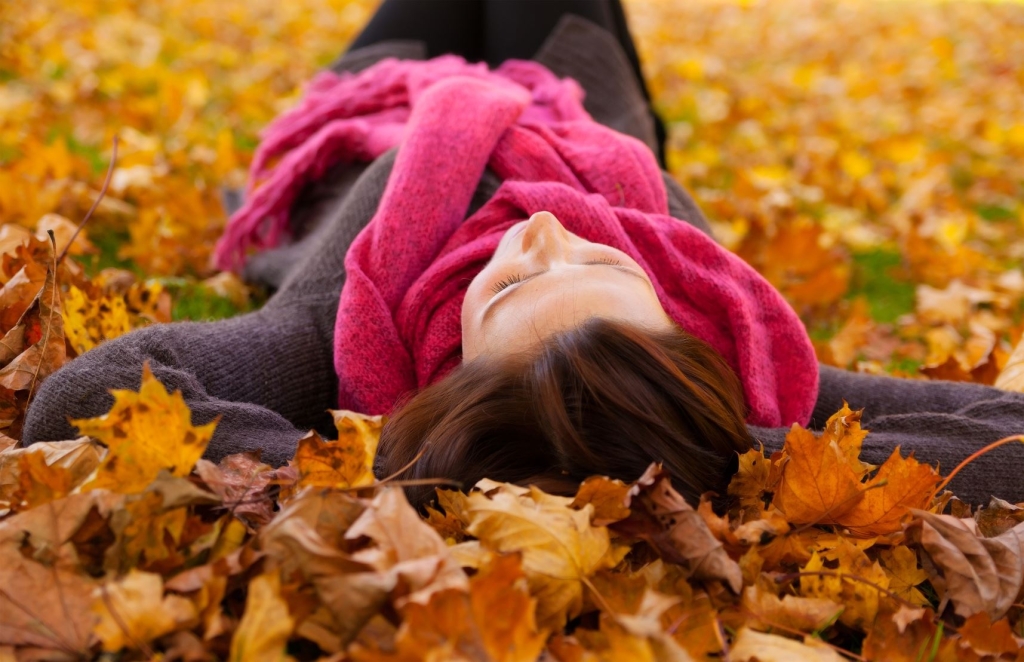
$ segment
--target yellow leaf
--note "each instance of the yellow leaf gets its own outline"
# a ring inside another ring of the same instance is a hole
[[[348,411],[332,411],[339,436],[338,441],[326,442],[313,430],[300,440],[294,459],[299,475],[298,486],[334,487],[347,488],[367,486],[374,483],[373,465],[383,423],[382,416],[370,417]]]
[[[188,599],[177,595],[164,596],[163,581],[161,575],[133,570],[121,579],[96,589],[93,610],[101,618],[94,631],[101,641],[105,651],[115,652],[125,648],[136,648],[168,633],[193,626],[198,616],[194,607]]]
[[[285,646],[294,626],[294,620],[289,612],[287,604],[280,593],[280,579],[276,571],[257,576],[249,584],[244,614],[231,640],[229,658],[230,662],[277,662],[291,659],[285,652]]]
[[[841,662],[845,659],[832,649],[814,639],[807,639],[803,642],[773,634],[766,634],[744,627],[738,633],[731,649],[729,659],[734,662]]]
[[[889,589],[895,594],[913,604],[920,606],[928,605],[928,601],[922,593],[914,587],[929,579],[927,572],[918,567],[918,559],[914,551],[903,545],[899,545],[891,549],[882,550],[879,555],[880,562],[890,580]]]
[[[578,615],[582,606],[583,582],[599,570],[614,566],[622,557],[625,551],[612,547],[607,529],[591,525],[592,505],[578,510],[570,508],[571,499],[548,495],[535,488],[525,489],[506,484],[496,484],[489,481],[482,488],[498,487],[489,495],[477,491],[469,495],[467,513],[470,520],[468,532],[478,538],[484,546],[499,552],[521,552],[523,565],[533,595],[538,599],[538,620],[542,628],[560,629],[567,619]]]
[[[200,426],[192,426],[190,412],[179,390],[170,395],[145,364],[139,392],[118,389],[111,391],[115,401],[109,413],[96,418],[71,420],[82,434],[95,437],[107,446],[109,451],[93,477],[82,489],[108,489],[115,492],[132,493],[142,491],[163,469],[175,476],[187,476],[205,451],[215,428],[216,421]]]

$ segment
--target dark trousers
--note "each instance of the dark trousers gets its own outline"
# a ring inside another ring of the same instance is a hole
[[[462,56],[469,61],[484,61],[493,67],[508,59],[528,59],[533,57],[563,15],[569,13],[577,15],[602,27],[616,38],[630,62],[645,97],[650,104],[650,96],[645,84],[636,51],[620,0],[384,0],[372,18],[349,48],[354,49],[389,40],[415,40],[425,43],[429,58],[448,53]],[[652,109],[659,146],[659,161],[664,165],[664,125]]]

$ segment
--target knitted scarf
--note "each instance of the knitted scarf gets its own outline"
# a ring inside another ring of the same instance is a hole
[[[582,90],[572,79],[559,79],[537,62],[509,61],[493,71],[451,55],[425,61],[386,60],[355,75],[319,74],[299,106],[271,123],[251,166],[248,202],[231,220],[215,252],[221,268],[238,268],[248,250],[275,246],[287,232],[289,209],[302,187],[339,162],[372,160],[393,146],[400,146],[395,165],[374,218],[350,246],[334,334],[334,359],[339,381],[339,407],[374,414],[388,412],[404,394],[439,380],[461,362],[461,306],[469,282],[487,264],[506,229],[540,210],[551,211],[571,233],[627,252],[649,274],[666,313],[685,330],[711,344],[737,372],[743,386],[750,424],[772,426],[807,423],[816,400],[818,371],[813,349],[802,323],[780,294],[748,265],[689,224],[667,216],[667,196],[655,158],[645,145],[593,121],[582,108]],[[495,195],[471,217],[465,217],[478,181],[488,166],[504,181]]]

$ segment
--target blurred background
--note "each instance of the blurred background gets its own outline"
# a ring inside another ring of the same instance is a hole
[[[625,0],[626,9],[658,110],[669,127],[668,167],[711,217],[717,236],[779,287],[809,327],[821,361],[856,370],[991,382],[1022,333],[1024,230],[1024,3],[956,2]],[[110,188],[56,278],[70,357],[144,323],[225,317],[258,306],[262,297],[229,275],[210,272],[208,256],[225,221],[220,188],[241,186],[262,126],[296,101],[313,73],[337,57],[371,14],[376,2],[359,0],[6,0],[0,9],[0,331],[7,335],[43,286],[49,257],[46,230],[54,230],[59,250],[99,194],[116,134],[121,144]],[[0,391],[0,420],[16,416],[17,397]]]

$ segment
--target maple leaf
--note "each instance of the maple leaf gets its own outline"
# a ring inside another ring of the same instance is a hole
[[[841,447],[835,439],[825,435],[818,439],[809,431],[795,424],[786,437],[784,450],[786,457],[780,484],[771,503],[786,516],[788,521],[797,524],[834,524],[863,498],[864,488],[857,471],[851,466],[848,452]]]
[[[534,487],[523,488],[503,483],[481,481],[467,499],[466,514],[469,519],[468,532],[479,539],[483,546],[498,552],[518,552],[522,554],[522,563],[533,594],[538,599],[537,616],[541,628],[556,629],[581,612],[584,583],[600,569],[614,566],[628,550],[611,546],[607,528],[591,525],[592,507],[587,505],[578,510],[570,508],[572,499],[547,495]]]
[[[298,487],[312,486],[350,488],[367,486],[374,483],[373,466],[384,418],[380,416],[370,417],[344,410],[332,411],[339,436],[337,441],[325,442],[314,430],[301,439],[293,461],[299,472]]]
[[[899,597],[915,605],[922,606],[928,604],[927,599],[916,587],[928,579],[928,573],[919,568],[917,556],[914,551],[902,544],[889,549],[883,550],[879,553],[879,561],[889,577],[889,590]]]
[[[857,501],[853,507],[836,517],[837,523],[847,528],[852,534],[866,537],[894,533],[901,530],[901,524],[908,517],[910,509],[922,509],[928,506],[934,489],[940,479],[938,474],[930,465],[919,463],[912,455],[903,459],[898,445],[890,456],[866,485],[863,497]]]
[[[216,425],[216,421],[200,426],[192,426],[190,412],[179,390],[170,395],[151,372],[148,363],[144,366],[140,391],[113,390],[114,404],[108,413],[96,418],[71,420],[81,433],[98,439],[108,447],[108,453],[92,478],[82,489],[107,489],[123,493],[141,492],[164,469],[176,476],[187,476],[205,451]]]
[[[628,506],[630,486],[621,481],[599,476],[595,476],[587,479],[581,484],[570,507],[580,509],[589,504],[593,507],[593,518],[592,523],[597,526],[604,526],[626,518],[631,514]]]
[[[48,566],[23,554],[15,544],[0,544],[0,645],[31,646],[48,650],[87,656],[96,617],[90,610],[95,582],[91,577],[72,569],[58,566]]]
[[[888,662],[919,662],[923,660],[933,660],[937,662],[960,662],[961,658],[959,654],[953,637],[945,636],[942,626],[930,609],[910,609],[904,606],[894,613],[890,611],[880,613],[873,623],[868,628],[862,651],[865,658],[872,660],[884,660]]]
[[[82,483],[99,465],[104,449],[87,438],[83,437],[78,439],[56,442],[40,442],[26,448],[16,448],[12,446],[0,452],[0,510],[13,501],[21,509],[29,508],[64,496],[74,487]]]
[[[56,257],[52,256],[53,264],[47,269],[44,283],[32,303],[22,315],[15,328],[22,327],[25,341],[33,343],[17,355],[0,370],[0,386],[15,391],[25,390],[32,394],[40,381],[49,376],[67,360],[61,308],[61,295],[56,280]],[[9,336],[19,333],[12,328],[1,342],[5,347],[12,348],[13,341]]]
[[[174,595],[164,596],[163,578],[158,574],[143,572],[133,569],[121,579],[99,587],[94,591],[95,600],[91,609],[100,618],[95,630],[105,651],[115,652],[124,648],[145,646],[155,639],[175,630],[191,627],[197,618],[197,613],[192,603],[186,598]]]
[[[198,460],[195,469],[206,485],[216,493],[233,514],[256,527],[267,524],[273,517],[274,504],[269,489],[274,473],[271,467],[259,461],[258,454],[250,453],[227,455],[218,465],[203,459]]]
[[[251,581],[243,615],[237,629],[232,637],[229,658],[230,662],[278,662],[292,659],[284,654],[284,648],[294,627],[294,620],[289,612],[288,606],[281,595],[280,578],[276,572],[261,574]]]
[[[770,462],[764,456],[762,444],[758,450],[752,449],[738,455],[738,467],[727,488],[728,494],[737,498],[741,507],[746,508],[756,508],[760,510],[765,492],[769,490],[768,484],[770,468]]]
[[[945,594],[952,603],[956,613],[964,617],[970,617],[978,613],[985,613],[993,622],[1002,617],[1018,599],[1024,584],[1024,566],[1022,550],[1024,543],[1024,523],[1019,525],[994,538],[982,538],[973,519],[963,519],[914,510],[914,518],[905,530],[908,541],[926,554],[938,574],[932,575],[931,583],[941,595]]]
[[[801,573],[810,573],[801,577],[800,592],[807,597],[827,599],[845,606],[840,616],[840,621],[851,627],[863,628],[874,620],[886,597],[881,591],[888,589],[890,579],[878,563],[870,560],[864,552],[845,538],[840,538],[839,543],[834,549],[821,553],[815,551],[806,565],[801,568]],[[826,559],[836,563],[835,570],[824,567]],[[820,571],[824,572],[819,576],[814,575]]]

